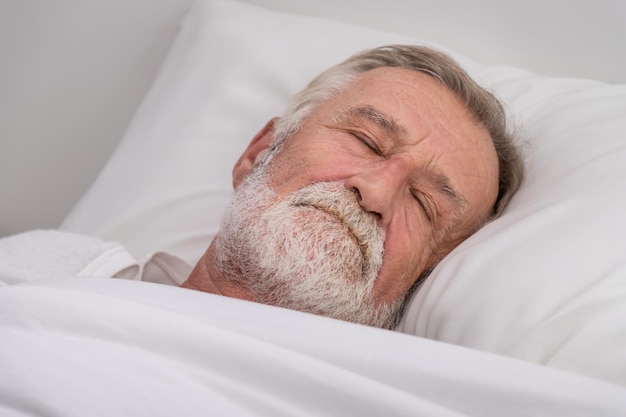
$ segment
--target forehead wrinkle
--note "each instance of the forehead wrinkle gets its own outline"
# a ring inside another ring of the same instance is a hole
[[[388,136],[400,142],[402,142],[407,135],[406,129],[392,118],[384,114],[378,110],[372,105],[367,104],[363,105],[353,106],[343,110],[334,116],[334,120],[337,122],[349,122],[356,123],[366,121],[374,124]]]

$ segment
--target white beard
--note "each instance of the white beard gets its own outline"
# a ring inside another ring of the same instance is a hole
[[[236,192],[215,242],[217,266],[234,284],[252,292],[257,302],[288,308],[378,327],[391,328],[396,324],[404,299],[398,300],[390,305],[376,306],[372,296],[372,289],[382,266],[385,234],[374,216],[364,211],[357,202],[354,194],[338,183],[316,183],[296,191],[281,201],[274,201],[276,196],[269,187],[265,165],[256,168]]]

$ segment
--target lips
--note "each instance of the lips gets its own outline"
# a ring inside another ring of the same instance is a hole
[[[357,202],[354,195],[341,184],[335,183],[316,183],[291,193],[288,204],[295,208],[304,208],[314,210],[318,210],[331,217],[345,228],[358,247],[361,255],[361,268],[364,276],[371,276],[372,272],[378,273],[381,266],[379,261],[372,263],[373,259],[380,258],[383,251],[385,236],[376,219],[362,209]]]
[[[351,221],[346,218],[341,211],[330,207],[323,206],[316,204],[299,203],[293,206],[298,207],[305,207],[318,210],[323,212],[334,218],[337,222],[346,227],[350,234],[354,239],[361,251],[363,259],[367,256],[366,244],[364,243],[362,238]]]
[[[371,237],[366,235],[368,231],[372,231],[377,226],[371,225],[372,219],[363,218],[368,215],[364,213],[345,213],[345,211],[340,210],[333,206],[323,205],[318,202],[302,202],[291,205],[295,207],[313,210],[318,210],[331,217],[346,230],[358,248],[361,256],[361,275],[363,278],[371,276],[372,269],[378,271],[380,266],[376,265],[372,265],[373,254],[376,249],[370,246]],[[359,222],[366,222],[370,224],[370,227],[359,227]]]

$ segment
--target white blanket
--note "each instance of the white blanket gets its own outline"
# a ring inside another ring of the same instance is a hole
[[[74,278],[0,287],[0,415],[125,416],[319,416],[323,415],[360,416],[548,416],[623,416],[626,412],[626,389],[534,364],[411,336],[263,305],[157,284],[112,279]]]

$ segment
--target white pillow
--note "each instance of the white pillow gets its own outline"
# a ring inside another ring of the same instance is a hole
[[[446,258],[412,299],[400,329],[404,332],[523,358],[626,384],[626,324],[626,256],[621,244],[626,233],[624,179],[626,175],[626,88],[591,81],[542,77],[516,68],[485,67],[448,49],[475,77],[502,97],[514,118],[524,126],[528,140],[529,178],[503,217],[485,227]],[[158,249],[173,252],[192,264],[200,257],[216,230],[231,193],[231,168],[249,141],[270,117],[282,114],[287,98],[322,70],[359,50],[389,43],[425,43],[418,40],[331,21],[278,12],[229,0],[202,0],[190,12],[158,78],[121,143],[96,182],[64,222],[63,229],[123,242],[135,256],[142,257]]]

